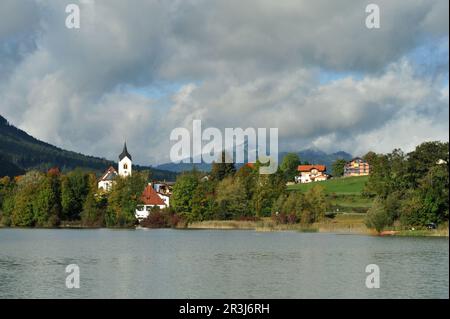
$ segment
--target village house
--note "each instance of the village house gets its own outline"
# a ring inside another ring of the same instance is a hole
[[[119,171],[117,172],[115,168],[111,166],[105,172],[100,179],[98,183],[98,189],[105,191],[111,191],[112,187],[117,176],[126,177],[131,176],[132,172],[132,158],[127,149],[126,142],[122,152],[119,156],[119,160],[118,167]]]
[[[369,175],[370,171],[370,167],[369,163],[368,163],[361,158],[357,157],[346,163],[344,167],[344,176],[364,176]]]
[[[114,167],[110,166],[107,171],[103,174],[98,183],[98,189],[100,189],[106,191],[110,191],[112,188],[114,181],[118,174]]]
[[[144,190],[141,196],[142,204],[137,206],[135,212],[135,216],[139,221],[147,217],[152,209],[157,206],[162,209],[170,206],[170,197],[172,194],[173,183],[167,182],[156,182],[154,183],[149,183]],[[107,169],[98,182],[98,190],[111,191],[117,177],[125,178],[132,176],[132,157],[128,151],[126,143],[125,144],[122,152],[119,156],[118,171],[112,166]]]
[[[149,183],[144,190],[141,197],[142,204],[137,206],[135,213],[135,217],[139,220],[147,218],[154,207],[158,207],[161,209],[169,207],[170,194],[166,193],[166,194],[159,193],[154,189],[154,185],[151,183]]]
[[[299,165],[297,169],[299,173],[299,175],[295,177],[295,182],[298,183],[307,183],[328,180],[329,176],[326,172],[326,166],[324,165]]]

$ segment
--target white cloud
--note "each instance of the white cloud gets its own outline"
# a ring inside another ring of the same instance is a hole
[[[168,160],[170,131],[176,127],[190,127],[193,119],[201,119],[206,127],[279,127],[281,147],[292,150],[315,146],[328,150],[344,150],[354,153],[372,149],[384,151],[397,147],[408,147],[425,139],[448,139],[448,83],[442,88],[442,78],[448,77],[448,69],[435,68],[432,75],[415,71],[415,62],[408,59],[408,54],[428,39],[441,39],[448,54],[448,1],[378,1],[381,8],[381,30],[370,31],[364,27],[365,6],[363,2],[349,0],[336,2],[320,1],[220,1],[191,0],[185,1],[86,1],[82,3],[82,28],[78,31],[66,29],[64,3],[57,1],[3,1],[0,5],[0,39],[6,39],[0,46],[0,114],[37,137],[64,148],[114,159],[126,138],[137,162],[149,164]],[[161,82],[182,84],[170,97],[153,97],[128,88],[147,86]],[[320,83],[321,70],[327,70],[343,75],[327,83]]]

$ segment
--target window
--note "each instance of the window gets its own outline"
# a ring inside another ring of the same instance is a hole
[[[126,163],[123,165],[123,169],[128,169],[128,165]]]

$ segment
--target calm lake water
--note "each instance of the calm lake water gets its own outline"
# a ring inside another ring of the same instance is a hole
[[[61,230],[0,229],[0,298],[449,298],[449,238],[400,238],[316,233],[235,231],[228,230]],[[380,267],[381,288],[368,290],[365,285],[366,276],[365,269],[368,264],[376,264]],[[80,268],[80,289],[67,289],[65,267],[70,264],[78,264]]]

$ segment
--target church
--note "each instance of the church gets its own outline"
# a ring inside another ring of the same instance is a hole
[[[128,152],[126,143],[124,143],[124,147],[122,152],[119,156],[118,173],[114,167],[109,167],[107,171],[103,174],[98,183],[98,188],[107,191],[111,191],[114,181],[114,179],[118,176],[124,177],[128,177],[132,175],[132,157]]]

